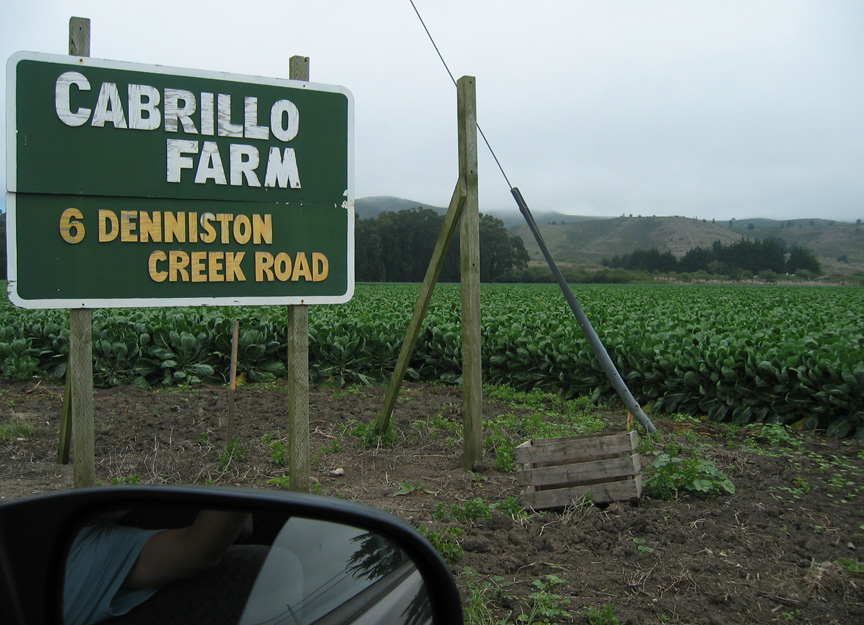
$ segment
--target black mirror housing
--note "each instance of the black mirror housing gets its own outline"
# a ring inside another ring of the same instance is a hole
[[[450,569],[430,544],[409,524],[383,511],[356,503],[322,496],[253,489],[185,486],[134,486],[130,487],[108,487],[67,491],[8,502],[0,506],[0,621],[9,625],[63,625],[62,594],[66,555],[78,529],[95,515],[111,510],[146,509],[181,507],[211,510],[244,511],[266,516],[295,517],[349,526],[374,533],[392,542],[411,560],[422,578],[434,624],[460,625],[463,621],[461,601]]]

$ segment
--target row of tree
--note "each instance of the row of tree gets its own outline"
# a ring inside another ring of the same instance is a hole
[[[444,216],[431,209],[419,208],[381,213],[374,218],[358,219],[355,223],[355,276],[357,281],[370,282],[419,282],[423,280],[444,222]],[[482,282],[501,281],[514,270],[527,267],[529,256],[520,237],[508,235],[502,220],[481,213],[479,228],[480,248],[480,277]],[[447,282],[457,282],[460,278],[459,234],[457,229],[444,262],[439,280]]]
[[[814,254],[805,248],[798,246],[788,247],[781,238],[772,237],[757,240],[743,239],[728,245],[715,241],[711,247],[696,247],[689,250],[680,260],[670,251],[661,252],[656,248],[640,249],[630,253],[603,260],[603,266],[632,270],[664,273],[703,272],[736,277],[744,272],[755,274],[767,271],[790,274],[806,272],[812,275],[819,275],[822,267]]]

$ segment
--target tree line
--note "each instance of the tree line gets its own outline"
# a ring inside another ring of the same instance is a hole
[[[446,217],[431,209],[418,207],[412,209],[381,213],[373,218],[357,219],[355,223],[355,279],[361,282],[419,282],[423,280]],[[512,271],[527,267],[529,256],[520,237],[508,235],[502,220],[481,213],[479,225],[480,253],[480,278],[482,282],[503,281]],[[460,280],[459,232],[457,228],[445,259],[439,281],[456,282]]]
[[[790,249],[782,239],[775,237],[754,240],[743,239],[728,245],[716,241],[709,247],[697,247],[690,249],[680,260],[670,251],[660,252],[657,248],[639,249],[627,254],[614,256],[611,260],[603,259],[602,264],[607,267],[649,272],[676,273],[704,272],[711,274],[740,278],[746,272],[757,274],[769,271],[779,274],[800,274],[821,275],[821,266],[814,254],[805,248],[794,244]]]

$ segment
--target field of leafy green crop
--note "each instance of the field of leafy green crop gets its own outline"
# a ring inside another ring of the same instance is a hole
[[[864,290],[856,287],[640,285],[592,285],[575,287],[575,292],[637,400],[650,411],[687,413],[740,423],[759,421],[797,423],[807,429],[823,429],[836,436],[864,436]],[[130,383],[146,386],[225,381],[228,375],[232,324],[236,317],[242,323],[238,369],[251,382],[284,377],[287,350],[285,332],[287,314],[285,307],[245,308],[102,309],[93,313],[95,383],[106,386]],[[482,296],[484,381],[524,389],[536,387],[558,391],[568,397],[588,394],[605,403],[616,398],[556,285],[483,285]],[[420,285],[360,285],[349,304],[310,308],[310,374],[314,382],[340,385],[384,382],[392,371]],[[63,376],[68,349],[68,313],[64,311],[23,311],[4,302],[0,306],[0,376],[24,380],[35,375]],[[408,373],[412,379],[457,383],[462,369],[459,285],[438,285]]]

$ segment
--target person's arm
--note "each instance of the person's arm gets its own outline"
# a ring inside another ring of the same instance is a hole
[[[143,547],[136,562],[124,581],[123,588],[129,589],[152,588],[197,574],[215,566],[240,533],[249,517],[248,513],[241,513],[205,510],[200,512],[192,525],[186,528],[164,530],[152,536]]]

